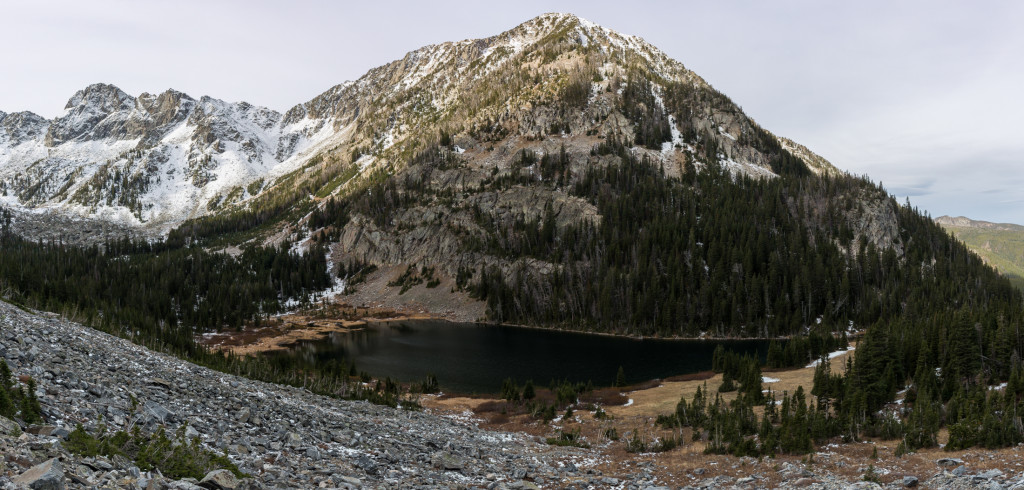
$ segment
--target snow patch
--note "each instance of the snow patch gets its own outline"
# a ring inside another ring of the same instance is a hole
[[[828,359],[833,359],[842,355],[855,349],[853,346],[851,346],[845,349],[832,352],[828,354]],[[817,367],[821,360],[816,360],[804,367],[809,368]]]
[[[757,178],[759,177],[768,178],[778,177],[779,176],[767,168],[743,162],[738,162],[719,153],[718,157],[720,164],[728,170],[733,177],[739,174],[742,174]]]

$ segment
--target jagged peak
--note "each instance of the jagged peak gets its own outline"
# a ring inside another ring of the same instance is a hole
[[[68,101],[64,109],[67,110],[84,105],[93,105],[106,112],[111,112],[121,109],[130,108],[134,103],[135,98],[114,85],[102,83],[94,83],[81,90],[77,91]]]
[[[156,100],[195,100],[186,93],[170,88],[169,88],[158,94],[153,94],[146,92],[141,93],[138,97],[138,99]]]
[[[6,125],[11,124],[19,124],[28,123],[32,124],[39,123],[45,123],[47,120],[43,117],[30,111],[24,111],[12,113],[5,113],[0,110],[0,122]]]

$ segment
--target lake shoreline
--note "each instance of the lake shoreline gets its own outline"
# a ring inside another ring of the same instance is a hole
[[[647,340],[692,341],[708,341],[712,342],[723,341],[758,341],[787,340],[793,336],[764,337],[748,336],[711,336],[707,335],[695,337],[683,336],[656,336],[634,335],[611,332],[594,331],[565,328],[507,323],[479,322],[467,322],[483,326],[497,326],[568,333],[603,336],[640,341]]]
[[[302,325],[294,322],[284,327],[273,326],[248,327],[241,330],[209,333],[199,339],[200,344],[209,349],[221,352],[229,352],[235,355],[254,355],[288,350],[305,341],[320,341],[329,338],[333,333],[357,330],[376,324],[383,324],[414,320],[429,320],[455,324],[471,324],[479,326],[494,326],[545,331],[551,331],[634,341],[706,342],[757,341],[765,342],[790,340],[793,336],[766,337],[708,336],[693,337],[675,336],[668,337],[631,335],[609,331],[599,331],[551,326],[528,325],[519,323],[501,323],[481,321],[465,322],[452,320],[442,315],[420,312],[405,312],[365,308],[370,314],[352,319],[325,318],[322,323]]]

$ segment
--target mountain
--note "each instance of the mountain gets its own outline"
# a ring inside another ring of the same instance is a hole
[[[203,214],[230,199],[243,199],[262,190],[262,180],[284,173],[301,163],[309,152],[335,131],[322,121],[299,118],[288,119],[274,111],[244,103],[229,103],[209,97],[197,99],[170,89],[158,95],[144,93],[134,98],[110,84],[93,84],[75,93],[67,102],[64,114],[50,121],[29,112],[0,115],[0,198],[11,207],[54,211],[66,215],[98,218],[131,226],[154,225],[166,227]]]
[[[75,93],[66,104],[64,113],[51,121],[29,112],[0,115],[0,201],[14,208],[54,211],[62,215],[96,218],[163,232],[186,220],[250,201],[276,185],[294,187],[296,169],[334,175],[339,164],[354,166],[346,175],[380,166],[394,168],[436,136],[439,128],[460,129],[461,147],[475,152],[488,140],[508,142],[500,151],[512,151],[525,140],[538,140],[557,133],[590,132],[595,137],[619,130],[654,158],[669,164],[669,173],[677,173],[680,162],[697,151],[696,136],[713,143],[721,161],[734,171],[754,175],[773,175],[769,152],[760,146],[778,144],[728,100],[720,97],[699,77],[637,37],[621,35],[570,15],[544,15],[492,38],[431,45],[409,53],[404,58],[372,70],[355,82],[340,84],[283,114],[244,102],[231,103],[205,96],[198,99],[177,91],[132,96],[109,84],[93,84]],[[614,108],[618,95],[607,92],[615,82],[617,91],[628,67],[639,66],[659,81],[642,98],[643,110],[670,117],[636,135],[626,116]],[[665,107],[665,99],[671,87],[686,87],[686,97],[716,97],[686,108],[697,112],[669,114],[683,107]],[[835,172],[827,162],[802,147],[795,153],[816,171]],[[557,99],[569,100],[569,105],[551,105]],[[790,149],[798,146],[788,140],[779,140]]]
[[[166,237],[168,244],[203,243],[210,249],[287,243],[297,250],[323,249],[344,301],[429,311],[460,319],[556,325],[637,334],[775,336],[820,323],[836,328],[868,324],[899,309],[887,296],[897,284],[877,270],[917,267],[906,258],[940,255],[945,244],[913,235],[942,233],[921,223],[877,185],[843,173],[804,146],[768,132],[696,74],[638,37],[620,34],[569,14],[544,14],[494,37],[426,46],[281,113],[243,103],[231,104],[207,97],[197,100],[176,91],[133,97],[110,85],[93,85],[72,96],[63,115],[51,121],[29,114],[5,115],[0,164],[0,195],[16,210],[15,229],[41,209],[63,216],[108,220]],[[320,284],[320,279],[300,278],[287,283]],[[860,276],[850,278],[848,262]],[[879,263],[862,261],[877,254]]]
[[[1011,280],[1018,288],[1024,289],[1024,226],[1005,223],[995,223],[973,220],[963,217],[956,217],[942,216],[934,220],[949,231],[988,263],[997,269]]]

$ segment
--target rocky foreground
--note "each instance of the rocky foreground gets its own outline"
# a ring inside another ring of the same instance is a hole
[[[189,435],[197,435],[209,448],[226,452],[242,471],[254,477],[237,483],[239,488],[481,487],[506,485],[511,488],[555,482],[599,485],[603,476],[586,469],[594,465],[593,455],[580,449],[547,447],[523,435],[483,431],[464,420],[318,396],[304,390],[253,381],[202,368],[74,323],[28,313],[0,301],[0,356],[5,357],[15,375],[29,375],[36,379],[46,425],[15,430],[5,418],[0,439],[0,488],[20,488],[27,472],[37,488],[198,488],[196,481],[169,481],[154,473],[141,472],[128,461],[87,460],[67,452],[61,441],[78,424],[95,427],[100,419],[115,429],[135,423],[151,430],[162,424],[173,430],[187,422]],[[138,400],[138,410],[131,412],[132,396]],[[206,488],[219,488],[217,483],[205,482]],[[234,482],[220,482],[220,486],[235,486]]]
[[[0,301],[0,352],[17,376],[32,376],[38,383],[37,393],[46,419],[45,425],[27,426],[0,417],[0,488],[128,488],[153,489],[240,488],[658,488],[667,480],[687,479],[696,488],[747,488],[792,487],[823,488],[880,487],[874,482],[856,482],[820,467],[809,468],[787,462],[735,460],[750,470],[748,477],[738,478],[697,470],[668,479],[667,468],[648,462],[648,455],[631,462],[611,461],[605,448],[586,449],[551,447],[528,435],[480,430],[469,417],[440,416],[318,396],[305,390],[253,381],[202,368],[53,316],[32,314]],[[126,458],[84,458],[67,451],[64,440],[78,424],[95,428],[100,421],[116,429],[137,425],[151,431],[161,426],[174,430],[186,423],[188,436],[198,436],[207,447],[226,454],[250,477],[239,481],[224,470],[213,472],[202,480],[171,480],[155,472],[142,471]],[[933,474],[893,480],[885,487],[1024,488],[1024,474],[1016,475],[1010,470],[968,471],[958,459],[937,460]]]

